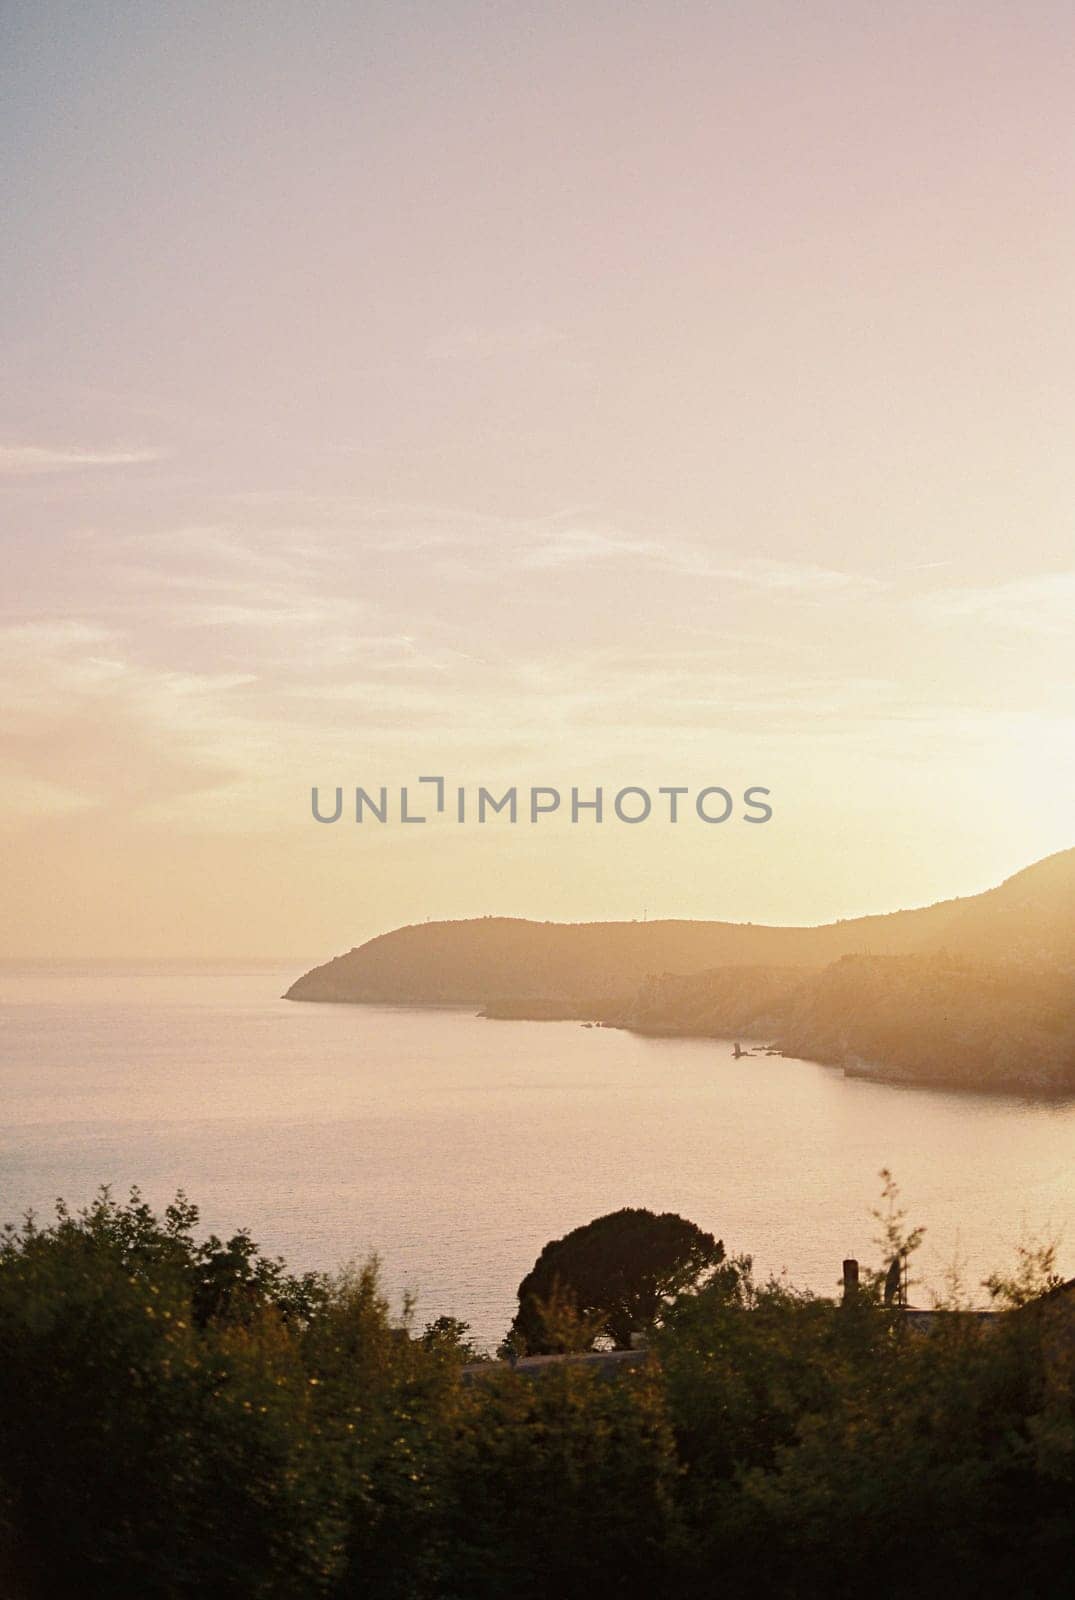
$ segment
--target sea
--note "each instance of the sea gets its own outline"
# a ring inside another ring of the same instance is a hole
[[[631,1205],[678,1212],[754,1258],[756,1274],[824,1294],[836,1293],[843,1257],[879,1265],[880,1170],[894,1173],[909,1222],[927,1229],[912,1271],[912,1299],[925,1306],[957,1284],[970,1301],[987,1304],[982,1278],[1013,1266],[1019,1247],[1054,1241],[1062,1273],[1075,1275],[1075,1102],[923,1089],[844,1077],[837,1068],[759,1053],[733,1059],[733,1041],[650,1038],[574,1022],[486,1022],[473,1009],[293,1003],[281,994],[311,961],[287,963],[10,963],[0,966],[0,1222],[88,1202],[102,1184],[122,1198],[133,1184],[158,1208],[181,1189],[200,1207],[202,1226],[223,1236],[242,1228],[293,1268],[334,1270],[376,1254],[394,1317],[411,1297],[417,1327],[443,1313],[468,1321],[479,1345],[494,1348],[511,1321],[517,1285],[546,1241],[609,1211]]]

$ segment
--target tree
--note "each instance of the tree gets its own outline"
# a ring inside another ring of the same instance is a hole
[[[885,1303],[904,1303],[910,1284],[908,1265],[911,1255],[920,1247],[925,1231],[924,1227],[907,1228],[907,1212],[901,1207],[899,1187],[889,1169],[882,1168],[879,1175],[882,1183],[882,1206],[870,1212],[881,1229],[874,1242],[882,1249],[884,1264],[873,1276],[875,1289],[884,1296]]]
[[[508,1336],[517,1347],[521,1342],[529,1353],[550,1353],[566,1348],[560,1327],[566,1300],[578,1322],[586,1325],[588,1348],[602,1335],[617,1348],[629,1348],[631,1333],[651,1328],[660,1317],[663,1306],[682,1292],[700,1287],[724,1258],[723,1243],[675,1213],[656,1214],[643,1208],[625,1208],[596,1219],[547,1244],[518,1289],[519,1308]],[[547,1308],[556,1307],[559,1315],[550,1319]]]
[[[441,1315],[428,1323],[418,1340],[426,1351],[438,1352],[467,1363],[488,1359],[478,1348],[471,1337],[471,1323],[449,1315]]]

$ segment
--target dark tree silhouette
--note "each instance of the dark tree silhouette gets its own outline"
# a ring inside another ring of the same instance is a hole
[[[519,1307],[508,1338],[531,1353],[553,1352],[565,1347],[559,1327],[562,1317],[550,1321],[546,1309],[569,1302],[579,1325],[586,1326],[588,1344],[603,1335],[617,1348],[628,1348],[632,1332],[648,1330],[658,1320],[663,1305],[682,1291],[699,1287],[725,1257],[723,1243],[676,1213],[655,1214],[643,1208],[625,1208],[596,1219],[547,1244],[518,1289]]]

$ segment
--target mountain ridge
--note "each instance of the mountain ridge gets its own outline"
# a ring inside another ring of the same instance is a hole
[[[1030,864],[989,890],[925,906],[806,927],[675,919],[646,922],[538,922],[522,918],[488,917],[412,924],[386,932],[302,975],[286,992],[286,999],[340,1003],[483,1004],[505,1000],[579,1001],[626,1004],[646,980],[661,974],[688,974],[721,967],[825,967],[847,955],[904,956],[951,950],[968,959],[1067,966],[1075,963],[1075,847]]]

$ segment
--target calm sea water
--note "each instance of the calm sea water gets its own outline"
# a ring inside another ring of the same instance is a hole
[[[483,1022],[467,1011],[293,1004],[278,998],[300,966],[0,966],[0,1221],[51,1207],[56,1195],[81,1204],[105,1181],[121,1193],[134,1182],[158,1205],[183,1186],[216,1232],[246,1225],[263,1245],[299,1268],[329,1268],[378,1252],[392,1299],[414,1290],[421,1321],[446,1312],[468,1319],[482,1341],[496,1342],[510,1319],[516,1285],[548,1238],[626,1203],[679,1211],[754,1256],[759,1269],[831,1293],[845,1254],[872,1260],[879,1168],[893,1168],[912,1219],[928,1227],[919,1271],[937,1287],[957,1259],[972,1286],[1032,1234],[1059,1237],[1061,1269],[1075,1274],[1075,1105],[922,1091],[845,1079],[835,1069],[771,1056],[732,1060],[730,1043],[649,1039],[575,1024]]]

